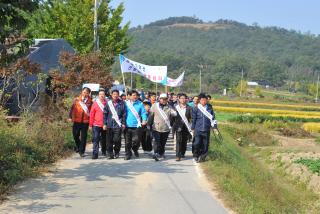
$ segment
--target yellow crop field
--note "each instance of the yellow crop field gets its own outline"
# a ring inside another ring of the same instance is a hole
[[[305,115],[289,114],[272,114],[269,116],[276,117],[287,117],[298,118],[313,119],[320,119],[320,116],[309,116]]]
[[[216,100],[214,100],[212,101],[213,105],[224,106],[231,106],[250,107],[268,107],[272,108],[289,109],[302,109],[309,110],[307,109],[314,110],[319,110],[320,112],[320,106],[314,105],[304,105],[286,104],[269,103],[257,102],[234,101]]]
[[[303,127],[303,129],[309,132],[314,133],[320,133],[320,123],[314,123],[310,122],[308,123],[304,123],[302,127]]]
[[[232,107],[218,106],[214,106],[214,110],[224,112],[243,113],[261,114],[266,115],[283,115],[290,116],[315,118],[320,117],[320,111],[318,112],[301,111],[287,110],[272,109],[254,108],[250,108]]]

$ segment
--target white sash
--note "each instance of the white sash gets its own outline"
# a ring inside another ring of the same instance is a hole
[[[165,122],[166,124],[169,128],[170,130],[172,128],[170,124],[170,122],[166,114],[160,107],[159,103],[156,103],[156,105],[160,114],[162,118]]]
[[[90,116],[89,110],[87,106],[84,102],[80,100],[79,103],[84,112],[89,116]]]
[[[104,106],[102,102],[101,102],[99,98],[97,99],[96,100],[96,101],[98,105],[102,112],[104,112]],[[107,99],[105,99],[106,101],[107,103]]]
[[[137,128],[138,126],[138,128],[142,126],[141,124],[141,120],[139,115],[135,108],[134,107],[130,100],[126,101],[126,103],[128,107],[135,117],[138,122]]]
[[[187,128],[191,135],[192,137],[193,135],[193,131],[192,133],[191,127],[185,115],[186,114],[183,114],[181,107],[179,105],[179,104],[175,106],[178,112]]]
[[[121,126],[121,122],[117,113],[112,102],[112,100],[110,100],[109,102],[108,100],[108,105],[111,111],[112,115],[112,117],[119,126],[120,128]]]
[[[201,104],[197,104],[199,105],[197,106],[202,113],[209,119],[211,123],[211,127],[215,127],[216,123],[216,120],[213,120],[213,115],[211,115]]]

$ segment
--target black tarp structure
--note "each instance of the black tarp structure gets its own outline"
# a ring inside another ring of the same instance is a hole
[[[60,53],[63,52],[75,53],[75,51],[69,43],[63,39],[55,39],[51,40],[37,40],[38,44],[29,48],[33,51],[27,56],[32,63],[36,63],[40,65],[42,73],[49,74],[50,70],[57,69],[62,70],[59,60]],[[18,102],[17,95],[14,95],[10,100],[7,105],[10,115],[14,115],[18,114],[20,110],[18,106]],[[19,90],[21,97],[34,96],[33,89],[29,86],[25,87],[21,87]],[[37,80],[37,76],[33,75],[29,75],[24,82],[29,83]],[[46,88],[46,84],[51,81],[45,81],[41,86],[41,92],[45,92]],[[35,109],[37,108],[35,104]]]

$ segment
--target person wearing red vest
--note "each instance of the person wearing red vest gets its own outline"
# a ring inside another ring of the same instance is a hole
[[[86,146],[88,127],[89,127],[90,109],[92,104],[92,100],[90,96],[91,89],[87,88],[83,88],[81,93],[78,97],[74,99],[72,106],[69,113],[69,121],[73,121],[73,135],[76,146],[75,150],[79,153],[81,157],[84,157],[85,150]]]
[[[89,129],[92,130],[93,140],[92,138],[93,146],[93,150],[92,159],[98,159],[99,147],[99,141],[101,144],[101,149],[102,155],[106,156],[106,132],[103,128],[103,121],[104,123],[103,117],[104,117],[103,113],[105,106],[107,103],[105,92],[102,88],[99,92],[98,98],[96,100],[93,104],[90,112],[90,116]]]

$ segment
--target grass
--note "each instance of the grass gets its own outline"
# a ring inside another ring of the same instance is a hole
[[[18,123],[8,124],[4,119],[4,113],[0,111],[0,198],[18,182],[28,177],[31,177],[37,175],[43,167],[54,162],[60,158],[69,154],[73,148],[73,144],[70,127],[64,120],[47,121],[43,121],[39,115],[31,115],[23,117]]]
[[[265,162],[260,160],[256,153],[252,153],[249,147],[240,147],[235,141],[233,136],[235,131],[231,126],[221,126],[221,130],[224,137],[224,144],[218,145],[213,142],[211,144],[209,154],[209,161],[203,165],[208,176],[218,187],[226,203],[234,210],[239,213],[251,214],[268,213],[317,213],[320,208],[315,206],[318,196],[307,190],[304,185],[297,185],[288,178],[275,172],[271,172]]]
[[[216,113],[215,117],[216,115],[216,120],[219,122],[225,122],[230,120],[238,116],[237,115],[237,114],[226,112],[214,112]]]
[[[309,170],[313,173],[320,175],[320,159],[301,159],[303,158],[296,160],[295,163],[301,164],[307,166]]]

